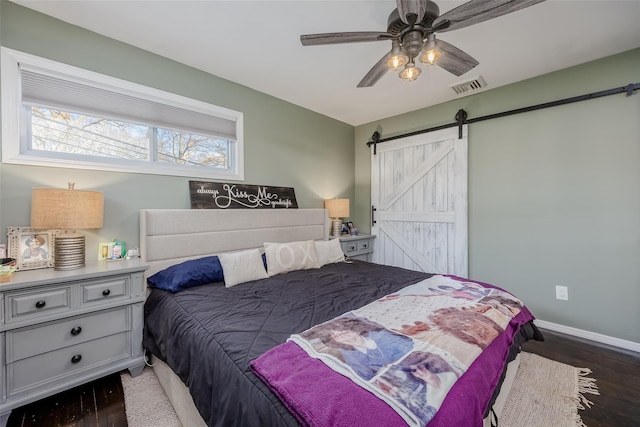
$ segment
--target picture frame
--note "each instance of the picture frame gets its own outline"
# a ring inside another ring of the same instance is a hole
[[[100,244],[99,242],[98,255],[98,260],[104,260],[111,259],[113,255],[113,250],[114,242],[101,242]]]
[[[354,223],[350,221],[349,220],[346,224],[347,228],[347,234],[351,236],[357,236],[358,234],[358,230]]]
[[[55,236],[60,233],[60,230],[45,230],[33,229],[30,227],[7,227],[8,247],[9,257],[16,259],[16,271],[54,267],[55,245]]]

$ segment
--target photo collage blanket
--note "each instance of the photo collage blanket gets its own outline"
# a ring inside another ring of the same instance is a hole
[[[310,356],[384,401],[410,426],[424,426],[435,416],[450,389],[487,347],[502,333],[513,318],[522,311],[522,302],[502,289],[484,287],[476,283],[446,276],[434,276],[374,301],[363,307],[316,326],[289,339]]]

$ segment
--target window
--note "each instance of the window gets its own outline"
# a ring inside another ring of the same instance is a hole
[[[33,56],[2,47],[2,98],[3,162],[11,163],[66,167],[233,180],[243,180],[242,113]]]

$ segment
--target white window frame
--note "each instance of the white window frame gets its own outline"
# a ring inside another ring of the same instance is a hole
[[[175,176],[244,181],[243,113],[186,97],[152,88],[17,51],[2,46],[0,50],[1,76],[2,163],[55,167]],[[211,167],[191,165],[180,165],[163,162],[92,158],[79,160],[77,156],[28,150],[27,127],[21,121],[26,120],[21,112],[22,106],[20,71],[20,63],[46,71],[72,76],[86,83],[117,88],[126,94],[200,113],[235,121],[236,131],[236,139],[232,145],[235,149],[230,152],[230,169],[224,170]]]

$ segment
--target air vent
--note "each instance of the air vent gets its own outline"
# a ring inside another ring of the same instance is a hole
[[[477,91],[486,87],[487,85],[485,81],[481,75],[467,81],[455,84],[450,86],[458,95],[467,94],[471,92]]]

